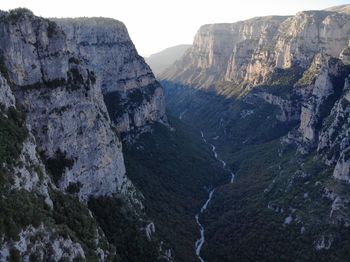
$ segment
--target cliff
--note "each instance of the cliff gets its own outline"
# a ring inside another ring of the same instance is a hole
[[[219,258],[223,261],[260,260],[315,260],[319,259],[339,261],[347,258],[348,236],[350,229],[350,209],[349,184],[350,180],[349,117],[349,40],[350,18],[344,6],[326,11],[305,11],[290,17],[268,17],[256,18],[231,24],[204,25],[199,29],[192,46],[183,57],[161,75],[166,94],[168,110],[187,124],[192,125],[206,134],[206,139],[212,143],[235,176],[233,184],[217,189],[204,217],[206,246],[202,250],[201,255],[206,262]]]
[[[153,258],[159,255],[158,244],[142,224],[150,223],[143,209],[142,196],[126,175],[120,132],[127,135],[129,130],[147,129],[150,122],[165,120],[164,98],[161,87],[142,58],[138,56],[125,28],[121,23],[111,19],[77,19],[61,27],[54,21],[38,17],[26,9],[16,9],[9,12],[0,12],[0,152],[1,176],[0,189],[1,197],[0,206],[3,212],[0,223],[0,261],[21,260],[58,261],[64,259],[70,261],[77,259],[107,261],[125,259],[125,247],[134,249],[137,257],[138,249],[147,251],[147,255]],[[108,201],[109,216],[117,233],[109,228],[111,222],[99,222],[105,211],[99,208]],[[115,100],[113,94],[118,94],[119,100]],[[118,240],[125,244],[121,249]],[[136,103],[132,98],[138,93]],[[133,241],[134,237],[138,239],[137,245]],[[116,113],[124,118],[116,118]],[[124,240],[131,237],[130,241]]]
[[[292,69],[305,70],[311,63],[315,55],[320,52],[335,57],[339,57],[341,53],[348,45],[348,38],[350,23],[348,15],[335,12],[323,11],[304,11],[292,17],[266,17],[256,18],[231,24],[216,24],[202,26],[196,35],[193,45],[182,59],[174,64],[171,68],[163,73],[160,78],[204,89],[217,87],[219,82],[227,82],[234,86],[255,86],[268,83],[275,72],[279,69],[287,70]],[[218,92],[223,91],[218,88]]]
[[[148,123],[157,121],[166,122],[164,97],[162,88],[155,78],[151,70],[142,57],[137,52],[129,36],[126,28],[123,23],[113,19],[103,18],[77,18],[73,19],[53,19],[63,30],[67,38],[67,51],[78,54],[85,58],[88,66],[90,70],[94,71],[96,78],[96,82],[101,88],[102,92],[110,117],[115,124],[119,132],[126,134],[131,131],[145,127]]]
[[[334,120],[334,115],[345,114],[337,104],[345,89],[345,80],[349,73],[349,48],[350,16],[342,11],[346,7],[342,6],[338,12],[332,11],[307,11],[301,12],[291,17],[261,17],[230,24],[221,24],[205,25],[201,27],[195,37],[193,45],[187,52],[180,61],[174,63],[161,77],[168,81],[196,89],[215,91],[219,95],[226,97],[241,97],[245,102],[256,103],[256,98],[260,98],[266,103],[279,108],[280,112],[275,115],[276,119],[282,122],[298,121],[300,126],[288,134],[286,140],[292,141],[298,144],[299,151],[306,154],[318,148],[318,152],[326,150],[327,139],[325,134],[330,132],[335,136],[333,131],[326,131]],[[338,154],[331,153],[332,157],[343,158],[346,148],[341,149],[327,146],[329,151],[338,151]],[[269,87],[281,87],[279,94],[275,95]],[[342,116],[341,123],[337,122],[339,127],[347,124]],[[344,173],[338,164],[335,173]],[[335,164],[334,159],[325,162]]]

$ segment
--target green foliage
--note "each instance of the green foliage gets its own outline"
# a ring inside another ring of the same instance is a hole
[[[29,192],[24,190],[10,190],[1,188],[0,209],[0,233],[6,241],[11,239],[17,241],[19,240],[19,233],[29,225],[38,227],[43,224],[56,232],[52,237],[57,237],[57,234],[66,238],[70,238],[75,242],[79,242],[82,246],[85,252],[87,261],[99,261],[95,253],[97,246],[95,241],[97,237],[97,225],[95,220],[90,215],[88,208],[75,197],[54,191],[50,191],[50,195],[53,201],[54,205],[53,209],[49,208],[45,203],[43,197],[39,196],[33,192]],[[103,237],[99,245],[112,252],[111,248]],[[16,258],[20,258],[16,250],[12,249]],[[113,260],[112,255],[108,259]]]
[[[107,238],[116,248],[117,256],[123,261],[156,261],[158,256],[158,247],[156,241],[148,241],[144,232],[142,232],[138,226],[138,218],[135,213],[126,206],[123,201],[114,197],[100,197],[98,198],[93,198],[89,200],[88,205],[90,209],[93,213],[99,224],[105,233]]]
[[[65,153],[58,150],[56,153],[54,158],[46,158],[43,152],[42,154],[41,154],[46,166],[46,167],[54,182],[58,185],[59,182],[62,176],[66,169],[71,169],[73,165],[75,160],[66,158],[66,154]]]
[[[97,227],[96,223],[92,217],[90,216],[89,211],[84,204],[79,201],[77,197],[72,196],[60,193],[56,193],[52,192],[54,204],[53,212],[52,216],[55,221],[55,224],[63,226],[61,233],[69,236],[75,241],[83,242],[84,250],[88,250],[88,256],[93,258],[97,256],[93,253],[97,248],[95,240],[97,237]]]
[[[18,235],[23,228],[29,225],[39,226],[41,222],[45,221],[49,215],[49,211],[41,198],[36,196],[32,193],[28,192],[24,190],[16,191],[12,191],[5,193],[2,189],[2,196],[0,199],[0,233],[5,235],[5,239],[11,239],[18,240]]]
[[[113,92],[107,93],[104,95],[104,101],[110,117],[113,121],[115,121],[120,117],[122,116],[125,110],[125,109],[123,106],[120,93],[117,91]]]
[[[83,185],[79,182],[74,183],[70,182],[68,187],[67,188],[67,192],[71,194],[79,193],[80,189],[82,186]]]
[[[25,127],[24,120],[24,115],[15,109],[16,108],[10,107],[6,113],[7,117],[6,118],[0,110],[0,163],[5,163],[10,164],[17,160],[21,152],[23,143],[27,135],[27,131]]]
[[[69,63],[73,63],[74,64],[79,65],[80,63],[79,59],[78,59],[74,57],[70,57],[68,61]]]
[[[137,89],[133,90],[128,93],[128,97],[131,102],[135,104],[136,107],[142,104],[144,98],[143,95],[142,91],[140,89]]]
[[[308,86],[314,83],[318,74],[319,74],[320,70],[316,64],[314,63],[312,63],[310,67],[306,70],[304,72],[301,78],[298,80],[297,85],[302,87],[304,86]]]
[[[0,55],[0,72],[2,76],[6,79],[9,84],[11,84],[10,78],[9,77],[8,70],[5,63],[5,58],[3,53],[1,50]]]
[[[14,24],[15,23],[19,22],[25,15],[33,16],[33,14],[29,9],[25,8],[17,8],[9,11],[8,18],[9,21]]]
[[[280,140],[288,131],[297,126],[297,122],[282,123],[276,119],[279,109],[262,101],[255,96],[256,92],[264,91],[294,101],[291,84],[286,86],[289,73],[284,72],[287,79],[278,75],[272,86],[257,87],[248,91],[245,97],[230,98],[166,82],[164,86],[168,108],[175,115],[183,114],[182,121],[206,132],[209,141],[215,144],[220,155],[229,165],[236,175],[235,183],[226,185],[217,189],[204,217],[206,241],[202,250],[205,261],[346,261],[349,254],[349,229],[344,227],[341,220],[337,221],[330,217],[332,201],[323,195],[325,186],[337,194],[348,196],[349,186],[332,180],[332,168],[325,166],[317,153],[301,157],[293,147],[282,147]],[[344,77],[347,73],[345,69],[341,77],[331,79],[335,87],[334,92],[321,106],[320,115],[320,123],[326,117],[340,96],[344,85]],[[319,251],[315,250],[315,241],[325,234],[330,234],[335,237],[331,249]],[[349,217],[348,206],[337,213]],[[285,219],[291,215],[294,220],[289,224],[285,224]],[[252,113],[242,115],[246,110]],[[306,231],[301,233],[303,225]]]
[[[198,236],[198,227],[195,221],[194,217],[207,198],[208,194],[205,189],[214,186],[225,183],[229,180],[229,174],[222,170],[219,162],[215,160],[210,147],[202,142],[200,133],[193,130],[172,117],[168,114],[170,123],[174,130],[159,124],[153,125],[153,132],[143,134],[135,144],[124,146],[127,175],[144,195],[146,212],[155,223],[157,232],[162,240],[173,248],[175,259],[182,261],[191,261],[196,259],[194,255],[194,244]]]
[[[287,86],[293,86],[298,80],[302,76],[303,70],[298,66],[293,66],[295,67],[287,68],[288,69],[275,68],[268,81],[269,86],[270,85]]]
[[[209,208],[205,219],[207,226],[207,243],[204,249],[204,256],[206,260],[213,261],[315,261],[337,261],[343,257],[345,249],[340,245],[334,244],[335,250],[318,252],[314,247],[314,242],[321,234],[338,232],[337,227],[328,222],[331,201],[322,197],[322,186],[329,178],[329,171],[314,155],[306,158],[298,156],[293,148],[284,151],[282,157],[278,156],[281,151],[278,140],[266,144],[248,146],[239,151],[232,152],[227,156],[237,175],[235,183],[226,186],[218,191]],[[339,234],[343,244],[349,243],[346,236],[350,231],[345,229],[344,233]],[[287,226],[284,221],[291,213],[294,221]],[[274,211],[268,208],[269,205],[284,209],[283,213]],[[301,235],[301,226],[305,226],[306,231]],[[336,250],[342,250],[342,255],[338,254]],[[304,192],[309,193],[305,199]],[[305,175],[300,175],[300,169]]]
[[[48,21],[47,33],[49,38],[51,38],[58,34],[59,30],[59,29],[56,23],[52,21]]]

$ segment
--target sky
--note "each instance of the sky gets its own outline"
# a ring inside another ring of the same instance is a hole
[[[191,44],[197,31],[201,25],[211,23],[230,23],[258,16],[273,15],[293,15],[302,10],[317,10],[326,8],[332,6],[344,4],[350,4],[350,1],[338,0],[221,0],[95,0],[93,1],[86,0],[0,0],[0,9],[6,11],[18,7],[25,7],[31,10],[37,15],[45,17],[79,17],[83,16],[87,17],[96,16],[110,17],[121,21],[127,26],[129,34],[135,45],[139,53],[145,57],[169,47],[181,44]]]

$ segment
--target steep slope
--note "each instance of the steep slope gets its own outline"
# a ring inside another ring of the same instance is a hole
[[[96,83],[94,73],[86,68],[81,57],[72,55],[66,47],[64,35],[53,22],[42,20],[33,16],[29,12],[14,18],[14,14],[4,15],[1,33],[3,39],[0,44],[3,65],[6,69],[9,84],[11,85],[19,102],[26,112],[26,117],[29,131],[35,136],[39,150],[45,158],[53,162],[65,159],[68,168],[63,170],[62,177],[55,177],[56,185],[65,190],[72,183],[80,183],[79,197],[86,199],[90,196],[104,195],[124,191],[126,192],[128,187],[132,187],[125,175],[125,170],[120,142],[115,133],[110,129],[111,125],[103,99],[100,88]],[[84,154],[80,151],[84,147]]]
[[[232,24],[205,25],[199,30],[193,45],[184,57],[162,75],[169,111],[198,130],[204,130],[207,135],[207,140],[215,146],[236,176],[234,183],[216,189],[204,217],[206,238],[201,255],[205,261],[343,261],[348,258],[349,240],[349,163],[348,122],[349,56],[348,47],[350,16],[330,11],[309,11],[299,13],[293,17],[273,17],[257,18]]]
[[[162,239],[170,248],[172,256],[176,261],[197,261],[195,254],[195,241],[199,238],[198,227],[195,220],[195,215],[204,203],[210,190],[218,185],[226,183],[231,179],[229,173],[221,167],[221,163],[214,159],[210,147],[202,142],[200,134],[188,126],[183,124],[178,120],[169,115],[169,122],[174,129],[170,130],[162,125],[156,124],[153,133],[144,133],[136,143],[125,147],[125,154],[127,175],[143,193],[145,199],[144,203],[146,212],[154,219],[156,231]]]
[[[156,76],[159,75],[166,69],[176,61],[179,60],[190,47],[192,45],[188,45],[184,44],[183,45],[179,45],[171,47],[170,47],[152,55],[144,59],[151,68],[153,72]]]
[[[296,72],[306,70],[311,63],[314,56],[320,52],[336,57],[348,46],[348,32],[350,24],[348,15],[334,12],[320,11],[299,12],[295,17],[263,17],[230,24],[218,24],[201,26],[196,36],[193,45],[183,58],[162,74],[160,78],[204,89],[217,88],[219,93],[226,95],[232,95],[232,88],[225,88],[225,84],[239,86],[255,86],[269,83],[274,76],[289,70]]]
[[[123,23],[113,19],[103,18],[77,18],[73,19],[57,19],[53,20],[63,29],[67,37],[67,50],[74,53],[79,54],[86,59],[89,69],[95,72],[97,84],[101,87],[103,96],[111,119],[115,123],[117,130],[125,135],[138,129],[143,129],[150,122],[166,122],[165,109],[165,105],[162,88],[155,78],[151,70],[142,57],[139,56],[129,36],[126,28]]]
[[[38,260],[43,261],[78,260],[93,261],[156,261],[165,251],[159,251],[159,242],[155,233],[151,239],[145,225],[152,223],[144,212],[142,201],[143,197],[126,175],[121,141],[108,113],[108,106],[104,101],[100,72],[94,73],[89,60],[73,50],[72,43],[55,22],[34,16],[28,9],[16,9],[9,12],[0,12],[0,105],[0,149],[1,177],[0,188],[1,196],[0,207],[2,214],[0,220],[0,261]],[[161,86],[152,78],[150,80],[159,94],[158,100],[163,101]],[[154,109],[161,112],[164,105],[161,101]],[[130,44],[130,55],[135,51]],[[141,100],[140,108],[147,103]],[[140,64],[148,68],[142,59]],[[143,88],[134,86],[135,91]],[[155,92],[149,95],[155,97]],[[165,253],[164,259],[169,259]]]

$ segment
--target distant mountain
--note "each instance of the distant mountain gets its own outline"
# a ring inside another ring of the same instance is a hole
[[[184,53],[188,50],[191,45],[185,44],[181,45],[179,45],[167,48],[157,53],[153,54],[149,57],[145,58],[146,61],[151,68],[155,75],[159,75],[163,71],[171,65],[177,60],[181,58]]]
[[[350,14],[350,4],[344,4],[346,5],[342,5],[331,7],[324,10],[328,11],[340,12],[343,13]]]

